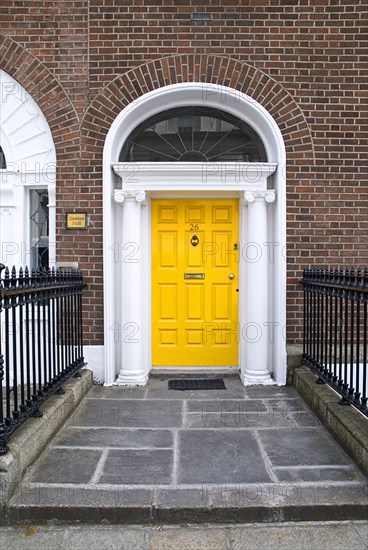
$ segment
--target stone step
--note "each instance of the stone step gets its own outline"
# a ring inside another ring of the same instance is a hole
[[[185,378],[204,378],[208,379],[215,378],[231,378],[240,379],[239,369],[236,367],[230,368],[213,367],[210,369],[203,369],[200,367],[184,369],[186,368],[175,369],[168,367],[153,367],[150,373],[150,379],[167,379],[176,378],[180,379]]]
[[[29,483],[23,483],[10,502],[7,511],[7,519],[9,523],[56,521],[89,523],[96,522],[103,523],[140,524],[163,523],[171,524],[192,523],[235,523],[299,521],[323,521],[362,520],[368,518],[368,495],[366,483],[362,482],[250,484],[230,484],[226,485],[206,484],[201,487],[178,487],[126,485],[122,486],[108,486],[68,484]]]

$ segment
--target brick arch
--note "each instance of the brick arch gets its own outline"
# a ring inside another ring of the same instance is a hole
[[[0,34],[0,68],[2,69],[23,86],[23,87],[37,103],[50,126],[56,150],[58,165],[68,164],[71,148],[75,151],[79,148],[79,121],[73,106],[67,94],[55,76],[33,55],[19,44],[8,37]]]
[[[111,125],[123,108],[149,91],[172,84],[184,82],[201,82],[209,84],[227,86],[246,94],[262,105],[271,115],[278,125],[283,136],[288,157],[289,164],[310,163],[314,158],[313,142],[309,126],[302,110],[285,88],[264,72],[246,63],[229,58],[210,55],[179,55],[152,61],[137,67],[119,76],[109,83],[94,100],[85,115],[82,125],[84,137],[84,149],[94,147],[97,155],[101,155],[105,137]]]

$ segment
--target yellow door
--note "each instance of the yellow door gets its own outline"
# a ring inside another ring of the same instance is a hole
[[[239,261],[238,238],[238,201],[234,199],[178,199],[152,200],[152,347],[153,366],[238,366],[238,294],[239,284],[238,271]]]

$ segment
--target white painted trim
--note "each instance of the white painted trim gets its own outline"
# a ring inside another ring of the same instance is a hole
[[[215,162],[173,162],[169,163],[157,162],[153,163],[143,162],[118,162],[111,165],[115,173],[122,179],[122,190],[133,190],[169,192],[191,191],[196,193],[200,191],[211,193],[218,190],[223,192],[253,190],[258,189],[263,190],[267,189],[267,178],[274,173],[277,167],[277,163]]]
[[[103,363],[104,361],[104,345],[84,345],[83,348],[85,362],[87,363],[86,368],[92,370],[93,374],[94,381],[100,383],[104,381],[104,376],[105,376]]]
[[[105,382],[109,384],[114,383],[119,369],[117,362],[118,353],[114,332],[111,328],[119,321],[115,306],[118,302],[116,295],[119,285],[116,255],[117,240],[116,233],[119,221],[115,215],[116,206],[113,202],[113,191],[116,186],[116,176],[111,167],[118,159],[121,148],[133,129],[146,119],[165,109],[185,105],[203,105],[220,108],[247,122],[258,134],[263,142],[269,163],[277,164],[278,168],[272,177],[277,196],[275,204],[271,206],[273,226],[270,231],[274,245],[275,254],[270,281],[270,294],[272,302],[269,308],[270,319],[275,327],[274,341],[270,346],[271,367],[276,383],[282,386],[286,381],[286,344],[284,338],[284,328],[286,324],[286,263],[283,256],[286,244],[286,193],[285,170],[286,162],[285,149],[281,133],[276,123],[269,113],[257,102],[248,96],[230,88],[200,83],[180,83],[153,90],[130,104],[117,116],[110,129],[106,138],[103,159],[104,270]],[[207,196],[213,196],[217,193],[226,193],[229,189],[226,185],[199,189],[190,181],[190,190],[183,185],[169,189],[156,188],[151,180],[152,190],[162,196],[177,192],[179,197],[180,193],[197,190]],[[146,230],[149,231],[149,212],[146,218]],[[146,358],[149,345],[146,341],[145,348]],[[242,232],[244,236],[244,222],[241,221]],[[168,166],[166,173],[170,172],[173,166]],[[150,259],[144,268],[149,269]],[[146,331],[146,336],[150,339],[150,334]],[[152,171],[157,173],[151,164]],[[149,182],[144,190],[149,187]]]
[[[30,256],[29,199],[28,188],[48,189],[49,195],[49,240],[50,266],[55,265],[56,219],[56,152],[50,128],[46,119],[36,102],[16,80],[0,69],[0,140],[8,168],[0,171],[0,260],[7,265],[23,266],[29,264]]]

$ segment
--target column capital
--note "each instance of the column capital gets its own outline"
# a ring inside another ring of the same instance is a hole
[[[134,200],[139,204],[145,204],[146,196],[146,195],[145,191],[140,190],[132,191],[127,191],[119,189],[115,189],[113,194],[114,200],[117,204],[123,204],[125,200],[131,199],[129,200]]]
[[[257,200],[259,201],[264,200],[266,204],[270,204],[274,202],[276,198],[276,194],[275,190],[271,189],[269,190],[261,190],[249,191],[245,191],[242,198],[242,204],[246,206],[253,203]]]

